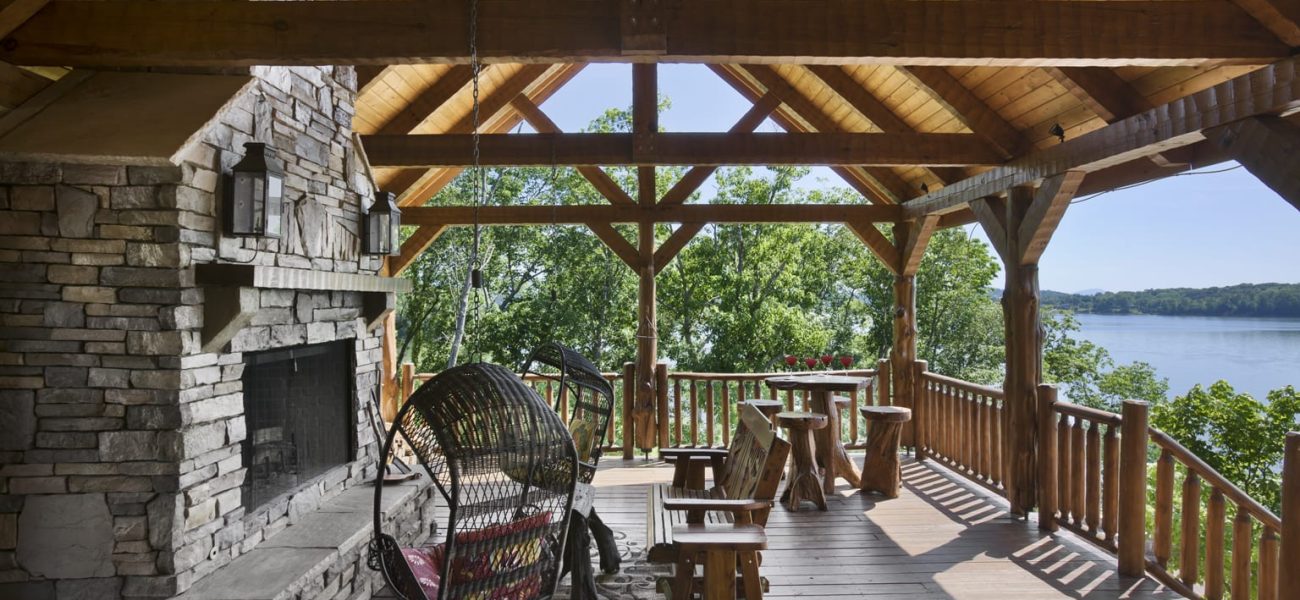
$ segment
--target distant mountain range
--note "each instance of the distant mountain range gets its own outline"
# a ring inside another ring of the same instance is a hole
[[[1300,284],[1266,283],[1195,289],[1191,288],[1154,289],[1137,292],[1107,292],[1103,290],[1083,290],[1073,294],[1047,290],[1041,290],[1042,305],[1084,313],[1109,314],[1143,314],[1199,316],[1288,317],[1300,318]],[[1003,290],[993,290],[994,299],[1000,298]]]

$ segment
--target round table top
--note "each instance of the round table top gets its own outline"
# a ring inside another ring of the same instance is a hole
[[[780,400],[766,399],[747,399],[742,401],[742,404],[750,405],[761,409],[775,407],[784,407],[784,402]]]
[[[820,429],[827,426],[828,420],[826,415],[818,413],[788,411],[775,414],[775,418],[779,426],[788,428],[805,429]]]
[[[766,378],[765,382],[768,386],[779,389],[807,390],[818,391],[855,391],[867,387],[872,379],[864,377],[808,373],[809,374],[795,374],[775,376]]]
[[[868,421],[895,422],[905,422],[910,420],[912,412],[910,408],[895,406],[863,406],[858,409],[861,415]]]

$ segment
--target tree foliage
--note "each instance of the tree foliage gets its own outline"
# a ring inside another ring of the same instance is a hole
[[[1105,292],[1093,295],[1081,295],[1044,292],[1043,302],[1059,308],[1091,313],[1108,314],[1137,314],[1215,316],[1288,317],[1300,317],[1300,284],[1261,283],[1199,289],[1179,288],[1146,290],[1138,292]]]

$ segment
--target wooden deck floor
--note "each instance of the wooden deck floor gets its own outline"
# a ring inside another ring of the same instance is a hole
[[[1115,559],[1067,532],[1045,536],[1034,524],[1010,520],[1004,501],[942,468],[909,460],[904,463],[904,489],[900,498],[889,500],[865,497],[842,482],[825,513],[811,509],[794,514],[777,506],[768,522],[769,546],[761,571],[771,582],[770,598],[1026,598],[1176,598],[1181,597],[1149,578],[1122,578],[1117,575]],[[644,544],[646,492],[649,483],[670,481],[672,471],[661,463],[643,460],[627,461],[605,459],[596,479],[598,511],[609,526]]]

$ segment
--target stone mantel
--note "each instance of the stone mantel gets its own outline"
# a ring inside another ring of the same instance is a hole
[[[247,264],[213,263],[196,265],[195,270],[196,283],[202,286],[241,287],[329,291],[346,291],[380,293],[405,293],[412,289],[411,283],[405,279],[366,274],[348,273]]]

